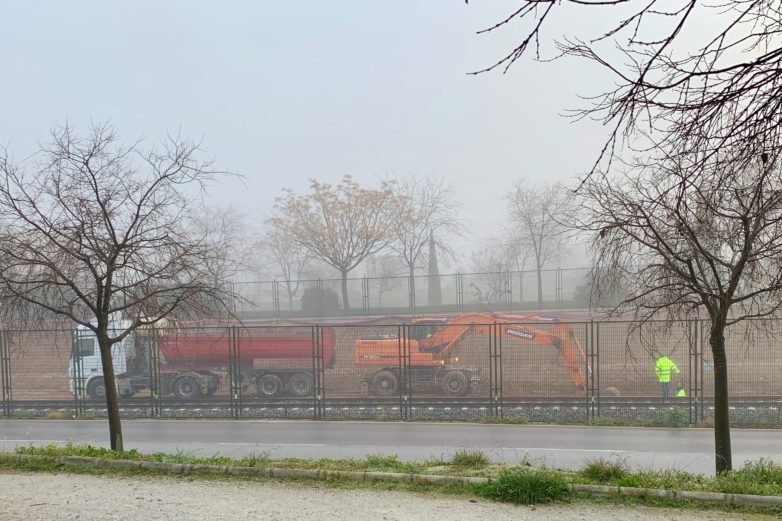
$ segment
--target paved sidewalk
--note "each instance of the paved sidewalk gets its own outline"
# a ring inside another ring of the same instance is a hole
[[[612,520],[635,521],[685,521],[772,520],[769,516],[642,507],[623,507],[580,503],[533,507],[509,505],[485,501],[472,502],[461,499],[400,492],[331,489],[303,483],[252,482],[226,482],[159,477],[135,478],[36,473],[0,473],[0,519],[7,521],[109,520],[136,521],[215,519],[224,520],[315,521],[365,519],[411,521],[452,520],[477,521],[562,520],[597,521]]]

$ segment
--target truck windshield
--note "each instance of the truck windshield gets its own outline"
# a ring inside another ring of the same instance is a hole
[[[77,338],[74,340],[74,344],[76,356],[80,357],[93,356],[94,354],[94,338]]]

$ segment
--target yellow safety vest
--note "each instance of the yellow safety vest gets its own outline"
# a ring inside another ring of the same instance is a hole
[[[664,356],[657,359],[655,366],[655,371],[657,375],[658,379],[660,383],[666,383],[670,382],[672,372],[676,373],[676,374],[680,373],[679,369],[674,362],[667,357]]]

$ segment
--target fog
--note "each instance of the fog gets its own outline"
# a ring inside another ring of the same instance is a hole
[[[580,106],[576,93],[597,92],[605,79],[576,61],[536,64],[475,76],[466,73],[488,66],[510,49],[523,30],[511,27],[501,33],[479,36],[475,33],[505,16],[514,2],[368,2],[355,0],[340,2],[98,2],[18,2],[6,4],[0,24],[0,45],[4,49],[3,80],[0,84],[0,141],[19,159],[32,152],[54,124],[68,122],[83,130],[92,121],[111,121],[126,140],[157,139],[174,130],[203,140],[203,147],[219,167],[241,174],[242,179],[230,178],[210,190],[210,204],[241,208],[257,226],[266,216],[283,187],[305,192],[310,178],[335,183],[346,173],[369,185],[386,176],[415,174],[447,178],[456,190],[467,232],[456,247],[466,251],[488,237],[502,236],[505,219],[504,193],[510,190],[514,179],[569,182],[590,166],[605,136],[592,121],[575,124],[561,116],[565,108]]]

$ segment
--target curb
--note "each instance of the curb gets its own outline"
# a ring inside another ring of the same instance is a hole
[[[329,470],[245,467],[196,464],[183,464],[130,460],[71,456],[48,456],[0,453],[0,463],[53,462],[66,467],[80,467],[125,470],[151,470],[177,475],[201,474],[291,479],[312,479],[316,480],[343,479],[362,482],[373,481],[394,482],[412,484],[432,484],[437,485],[454,484],[475,485],[488,483],[490,478],[378,472],[372,471],[333,471]],[[782,496],[766,496],[694,491],[677,491],[673,490],[578,484],[573,484],[569,487],[574,493],[590,497],[610,497],[614,496],[660,498],[673,500],[694,501],[718,505],[772,508],[782,508]]]

